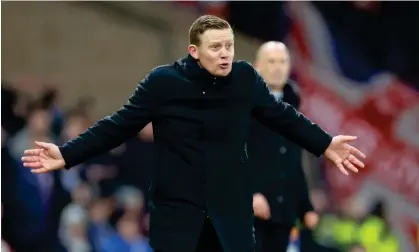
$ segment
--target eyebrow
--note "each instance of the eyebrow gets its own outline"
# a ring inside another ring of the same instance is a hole
[[[230,40],[226,41],[209,41],[208,43],[212,45],[213,44],[217,44],[228,43],[232,43],[235,41],[233,40]]]

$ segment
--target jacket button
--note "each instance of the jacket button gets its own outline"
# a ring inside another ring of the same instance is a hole
[[[278,202],[281,203],[283,202],[283,197],[282,196],[278,196],[277,199]]]
[[[206,219],[209,219],[210,218],[208,212],[205,210],[203,210],[203,212],[205,216]]]
[[[287,150],[284,146],[283,146],[279,148],[279,152],[282,154],[285,154]]]

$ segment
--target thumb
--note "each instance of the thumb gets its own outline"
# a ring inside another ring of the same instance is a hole
[[[50,143],[48,143],[36,141],[35,142],[35,143],[38,147],[48,150],[54,145]]]
[[[353,141],[357,139],[357,136],[341,135],[340,137],[339,135],[339,140],[342,142],[346,142]]]

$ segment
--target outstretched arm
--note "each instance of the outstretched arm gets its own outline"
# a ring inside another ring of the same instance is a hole
[[[93,157],[116,147],[135,135],[152,120],[153,112],[157,102],[153,91],[158,83],[159,76],[153,71],[140,82],[126,104],[116,112],[97,122],[83,133],[76,138],[60,146],[49,143],[35,142],[38,148],[30,150],[26,150],[23,158],[24,166],[35,169],[32,172],[39,173],[46,172],[64,167],[68,169]]]
[[[354,147],[347,143],[353,141],[357,138],[353,136],[340,136],[332,137],[326,132],[295,109],[290,105],[280,100],[278,101],[271,95],[266,84],[260,75],[253,69],[255,81],[255,96],[253,114],[261,123],[273,130],[281,134],[288,139],[317,156],[323,155],[335,164],[345,175],[349,174],[346,169],[349,169],[354,172],[359,172],[355,166],[364,167],[364,165],[360,159],[365,158],[364,154]]]
[[[151,87],[156,80],[152,73],[141,81],[126,104],[116,112],[95,123],[93,126],[76,138],[59,147],[61,153],[66,163],[65,168],[70,168],[90,158],[114,148],[118,146],[141,131],[151,120],[152,111],[156,101],[152,94]]]
[[[255,105],[253,111],[253,116],[264,125],[279,133],[291,141],[302,147],[317,156],[322,155],[331,142],[332,137],[317,125],[313,123],[301,113],[289,104],[279,100],[278,102],[272,94],[271,96],[269,89],[260,75],[255,70]]]

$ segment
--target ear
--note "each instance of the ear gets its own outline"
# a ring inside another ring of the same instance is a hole
[[[197,47],[197,46],[192,44],[188,46],[188,50],[190,55],[195,59],[198,59],[199,57]]]

